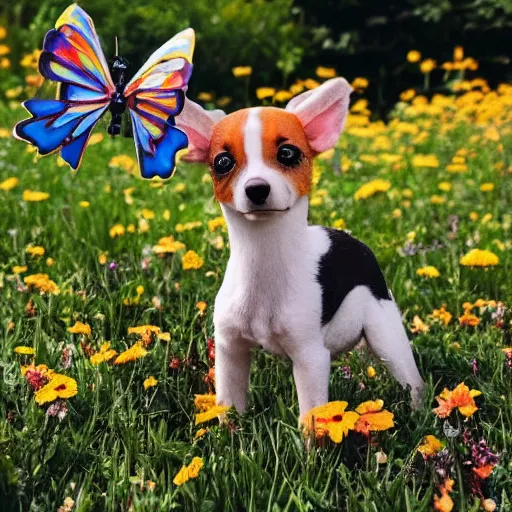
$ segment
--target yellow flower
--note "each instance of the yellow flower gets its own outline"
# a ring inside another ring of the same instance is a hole
[[[333,78],[336,76],[336,70],[333,68],[329,68],[320,66],[316,68],[316,75],[320,78],[328,79]]]
[[[28,189],[23,191],[22,199],[26,202],[38,202],[46,200],[50,197],[50,194],[45,192],[33,191]]]
[[[92,331],[91,332],[91,327],[87,324],[83,323],[79,321],[76,321],[74,325],[71,327],[67,327],[67,331],[74,334],[83,334],[87,336],[90,336]]]
[[[384,180],[379,178],[380,179],[375,179],[365,184],[358,189],[354,195],[355,200],[365,199],[379,192],[385,192],[391,188],[391,184],[388,180]]]
[[[195,432],[194,439],[197,439],[205,435],[208,431],[208,430],[204,428],[200,428],[196,433]]]
[[[216,101],[216,105],[221,108],[223,108],[227,106],[232,100],[232,98],[227,96],[223,96]]]
[[[438,309],[434,309],[432,315],[429,316],[433,317],[431,318],[438,319],[445,324],[443,325],[448,325],[450,322],[452,318],[452,314],[450,313],[446,310],[444,304],[442,307]]]
[[[13,349],[15,353],[22,355],[34,355],[35,353],[35,349],[31,347],[25,346],[18,346]]]
[[[17,266],[19,265],[12,267],[12,270],[14,274],[18,274],[26,272],[28,269],[28,267],[26,266]]]
[[[203,258],[202,258],[194,251],[190,250],[185,253],[182,259],[182,266],[183,270],[195,270],[199,269],[203,266],[204,262]]]
[[[439,189],[445,192],[449,192],[452,188],[452,184],[449,182],[444,181],[439,183],[438,186]]]
[[[427,435],[425,438],[425,443],[419,446],[417,450],[425,456],[429,456],[436,455],[443,447],[443,445],[439,439],[432,435]]]
[[[439,168],[439,161],[436,155],[432,154],[418,154],[413,156],[412,163],[413,167],[422,167]]]
[[[173,236],[171,236],[160,238],[157,245],[153,246],[153,251],[157,254],[171,254],[186,248],[185,244],[181,242],[175,240]]]
[[[480,320],[477,316],[472,314],[468,310],[464,312],[464,314],[459,317],[459,322],[461,326],[466,326],[475,327],[479,325],[480,324]]]
[[[0,56],[2,56],[6,55],[10,53],[10,47],[4,44],[0,44]]]
[[[432,59],[427,59],[420,63],[420,69],[422,73],[427,74],[431,72],[436,66],[436,61]]]
[[[235,78],[251,76],[252,72],[252,67],[248,66],[240,66],[232,68],[232,72]]]
[[[412,63],[414,63],[419,62],[419,61],[421,58],[421,54],[419,51],[415,50],[412,50],[408,52],[407,56],[407,60]]]
[[[146,391],[148,388],[156,386],[158,384],[158,380],[156,379],[152,376],[149,377],[144,380],[143,386]]]
[[[451,413],[454,408],[458,408],[459,411],[463,416],[468,417],[472,416],[478,409],[473,398],[482,394],[480,391],[475,389],[471,390],[462,382],[452,391],[445,388],[441,394],[435,398],[439,402],[439,406],[434,411],[439,418],[447,418]]]
[[[416,96],[416,91],[413,89],[407,89],[400,94],[400,97],[401,101],[407,102],[414,98],[415,94]]]
[[[208,421],[226,413],[230,408],[229,406],[215,405],[209,409],[205,412],[200,413],[196,415],[195,420],[195,425],[197,425]]]
[[[346,225],[346,223],[344,219],[338,219],[334,221],[332,225],[333,228],[341,230],[345,229]]]
[[[110,228],[109,233],[111,238],[122,236],[125,234],[125,227],[121,224],[116,224]]]
[[[416,314],[413,318],[413,325],[410,330],[411,330],[411,332],[415,334],[420,333],[425,333],[429,331],[429,326],[423,322],[419,316]]]
[[[450,479],[446,479],[444,483],[439,488],[441,493],[441,497],[434,495],[434,510],[440,512],[452,512],[454,506],[454,502],[448,493],[452,491],[454,481]]]
[[[201,101],[209,102],[213,101],[213,94],[208,92],[200,92],[197,97],[198,100]]]
[[[374,367],[372,366],[368,366],[366,372],[368,377],[372,379],[376,377],[377,373]]]
[[[490,192],[494,190],[495,188],[495,187],[494,183],[486,182],[487,183],[483,183],[480,187],[480,191],[485,192]]]
[[[103,141],[104,137],[105,136],[101,133],[94,133],[89,139],[88,146],[91,146],[97,144],[102,141]]]
[[[113,157],[109,162],[108,166],[112,168],[120,168],[131,174],[135,172],[137,168],[137,164],[135,160],[128,155],[121,154],[123,155],[118,155]]]
[[[7,30],[2,26],[0,26],[0,39],[4,39],[7,35]]]
[[[46,260],[46,265],[49,266],[53,266],[54,264],[55,263],[53,258],[49,257]]]
[[[500,135],[496,127],[494,126],[490,126],[484,133],[484,137],[488,140],[490,140],[496,142],[500,140]]]
[[[436,267],[432,266],[427,266],[417,269],[416,273],[416,275],[431,278],[436,278],[440,276],[440,273]]]
[[[20,95],[23,91],[23,87],[22,86],[19,86],[12,88],[5,91],[5,94],[6,98],[10,99],[14,99],[20,96]]]
[[[315,437],[323,437],[328,435],[333,442],[340,443],[343,439],[343,437],[348,435],[349,430],[353,430],[359,418],[359,414],[352,411],[345,411],[348,404],[343,401],[333,401],[318,407],[314,408],[307,412],[303,419],[301,420],[307,432],[314,432]]]
[[[141,342],[137,342],[128,349],[123,352],[115,359],[114,363],[115,365],[124,364],[138,359],[147,355],[148,353],[143,347]]]
[[[488,250],[472,249],[466,254],[460,258],[460,264],[464,266],[477,267],[482,267],[495,266],[499,264],[499,259],[497,255],[492,252]]]
[[[30,246],[26,248],[26,253],[33,257],[40,257],[44,255],[45,253],[45,248],[41,246]]]
[[[197,478],[201,469],[203,468],[204,462],[202,458],[198,457],[194,457],[189,465],[187,466],[184,465],[173,479],[173,483],[178,486],[182,485],[192,478]]]
[[[142,209],[140,213],[143,217],[144,219],[149,220],[153,219],[155,218],[155,214],[154,211],[153,211],[146,208]]]
[[[91,356],[90,361],[92,365],[98,365],[102,363],[110,360],[117,355],[116,351],[110,348],[111,346],[110,342],[105,342],[100,346],[100,350],[96,353]]]
[[[16,177],[10,177],[1,182],[0,183],[0,190],[8,191],[12,189],[18,185],[20,180]]]
[[[319,86],[321,84],[317,81],[313,79],[309,78],[305,80],[304,80],[303,84],[305,88],[310,89],[310,90],[315,88]]]
[[[354,428],[355,431],[368,435],[373,431],[382,431],[394,427],[393,413],[383,409],[384,402],[380,399],[375,401],[368,401],[359,405],[355,410],[360,416]]]
[[[226,222],[224,218],[225,217],[220,216],[208,221],[208,228],[210,232],[214,232],[218,229],[225,229],[226,227]]]
[[[268,87],[261,87],[256,90],[256,95],[259,100],[262,100],[269,97],[273,97],[275,93],[276,92],[274,88]]]
[[[351,86],[355,89],[365,89],[368,87],[369,83],[368,79],[363,77],[357,77],[352,81]]]
[[[104,253],[100,253],[100,255],[98,257],[98,261],[100,265],[105,265],[107,262],[107,255]]]
[[[85,208],[89,208],[90,204],[90,202],[88,201],[80,201],[79,204],[80,207]]]
[[[204,412],[209,410],[216,406],[216,395],[212,394],[195,394],[194,397],[194,404],[197,410],[201,412]]]
[[[58,398],[69,398],[75,396],[78,392],[77,382],[72,378],[65,375],[54,373],[49,383],[44,386],[35,393],[35,400],[39,405],[56,400]]]
[[[171,336],[169,332],[162,332],[157,334],[158,339],[162,341],[169,342],[171,338]]]
[[[7,69],[10,67],[11,63],[10,59],[9,59],[5,57],[0,59],[0,69]],[[12,110],[12,107],[11,108]]]
[[[453,56],[453,60],[456,61],[462,61],[464,58],[464,50],[462,46],[458,46],[454,48]]]
[[[128,329],[128,334],[144,335],[145,334],[149,331],[149,332],[157,334],[161,331],[160,327],[152,325],[144,325],[140,326],[130,327]]]
[[[56,284],[56,283],[51,280],[47,274],[40,273],[27,276],[24,279],[24,283],[28,286],[32,286],[36,288],[40,291],[44,293],[59,294],[60,290]]]
[[[196,307],[199,311],[201,316],[203,316],[207,308],[207,303],[203,301],[201,301],[196,304]]]
[[[275,101],[280,102],[285,102],[289,100],[293,97],[292,93],[286,90],[280,90],[276,92],[274,97]]]

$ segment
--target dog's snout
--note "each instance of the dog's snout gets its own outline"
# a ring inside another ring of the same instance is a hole
[[[245,188],[245,192],[247,196],[254,205],[260,206],[264,204],[270,193],[271,188],[269,184],[264,180],[259,178],[253,178],[246,183]]]

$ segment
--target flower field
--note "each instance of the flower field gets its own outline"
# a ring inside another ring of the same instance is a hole
[[[332,363],[330,403],[311,412],[302,431],[298,427],[298,406],[289,362],[257,352],[252,369],[249,409],[245,416],[215,405],[215,366],[212,309],[229,253],[227,231],[205,167],[181,163],[171,181],[142,181],[138,174],[132,140],[106,137],[104,122],[91,139],[80,172],[74,176],[57,155],[39,159],[30,147],[11,138],[12,126],[25,115],[14,97],[0,107],[0,197],[1,201],[0,272],[0,493],[3,510],[116,511],[120,510],[257,511],[347,510],[351,511],[508,510],[512,509],[512,321],[512,208],[512,86],[503,84],[492,89],[483,78],[462,79],[450,81],[451,93],[422,95],[417,89],[405,91],[387,123],[373,119],[364,95],[365,79],[356,78],[351,113],[337,148],[317,157],[310,211],[310,222],[347,230],[373,248],[402,313],[427,390],[422,408],[411,412],[407,390],[401,390],[382,364],[364,350],[341,355]],[[311,82],[299,81],[288,91],[259,92],[263,104],[283,100],[333,74],[324,69]],[[426,77],[436,62],[422,63]],[[445,70],[461,69],[462,57]]]

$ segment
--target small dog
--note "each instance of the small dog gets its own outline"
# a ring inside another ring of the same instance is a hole
[[[371,349],[386,365],[402,386],[411,386],[413,405],[418,405],[424,384],[418,371],[400,314],[373,253],[366,245],[344,232],[319,226],[308,226],[308,196],[311,186],[312,164],[314,156],[335,146],[343,129],[348,109],[351,87],[344,78],[335,78],[292,99],[285,108],[259,107],[240,110],[228,115],[221,111],[208,111],[187,99],[176,124],[189,135],[188,161],[203,162],[210,166],[215,196],[220,203],[227,224],[231,251],[224,279],[215,301],[214,317],[216,348],[216,387],[218,404],[233,406],[241,413],[246,409],[252,347],[258,347],[291,358],[301,417],[312,408],[327,403],[331,356],[354,347],[364,337]]]

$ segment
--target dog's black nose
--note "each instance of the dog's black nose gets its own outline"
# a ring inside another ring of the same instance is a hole
[[[271,188],[270,185],[262,180],[257,182],[253,184],[248,184],[245,189],[246,194],[253,204],[260,206],[264,204],[270,193]]]

